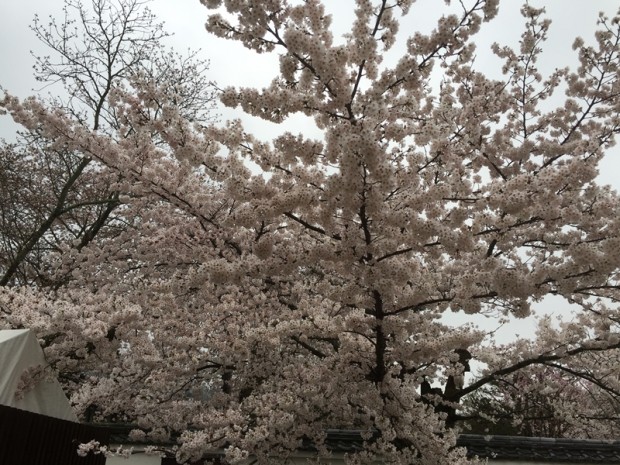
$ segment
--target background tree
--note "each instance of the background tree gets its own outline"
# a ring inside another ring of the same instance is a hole
[[[463,419],[468,411],[472,415],[466,422],[472,432],[487,434],[504,434],[537,437],[611,439],[618,437],[620,422],[620,400],[617,380],[618,350],[602,354],[589,353],[585,356],[559,364],[533,366],[504,378],[500,378],[464,401]]]
[[[116,87],[148,86],[157,82],[186,118],[202,123],[209,121],[214,95],[206,75],[207,63],[198,59],[195,52],[184,56],[167,49],[162,42],[167,35],[143,2],[138,0],[94,1],[87,7],[79,1],[66,0],[63,20],[58,22],[52,17],[47,24],[35,18],[32,29],[36,36],[49,49],[50,55],[36,57],[35,75],[38,81],[57,91],[57,95],[49,100],[50,105],[72,115],[76,123],[121,140],[128,135],[118,131],[121,124],[110,100],[110,94]],[[20,134],[17,143],[3,142],[0,151],[3,203],[3,213],[0,233],[3,246],[0,262],[0,285],[62,286],[68,275],[52,277],[56,266],[49,261],[50,253],[67,252],[67,248],[79,251],[99,235],[113,235],[133,220],[122,216],[119,198],[123,175],[111,171],[84,153],[70,150],[34,129]],[[149,108],[144,110],[143,118],[157,119],[162,109],[159,101],[152,100]]]
[[[73,401],[80,412],[93,411],[95,418],[135,419],[151,439],[180,432],[179,460],[198,459],[208,450],[223,448],[231,464],[252,454],[262,463],[274,463],[309,437],[321,447],[327,428],[351,428],[364,431],[365,449],[347,458],[352,463],[367,463],[380,456],[383,463],[465,463],[463,450],[453,448],[459,419],[461,399],[534,366],[604,385],[607,392],[617,391],[617,379],[599,374],[592,354],[607,354],[620,348],[618,308],[620,250],[618,196],[610,188],[595,183],[597,165],[619,129],[618,20],[601,19],[593,47],[575,41],[580,67],[543,77],[536,67],[549,26],[541,11],[526,5],[522,10],[526,23],[518,51],[497,45],[492,50],[504,62],[502,79],[491,79],[475,69],[473,40],[482,22],[495,17],[497,1],[464,1],[457,13],[443,16],[430,34],[414,33],[396,66],[382,65],[382,56],[394,46],[399,24],[395,13],[409,14],[412,1],[357,1],[350,36],[334,43],[324,6],[316,0],[293,5],[283,0],[222,2],[205,0],[207,8],[226,10],[209,18],[208,30],[261,53],[280,52],[280,71],[266,89],[223,89],[221,102],[278,124],[296,112],[311,116],[324,135],[319,141],[288,132],[268,142],[246,132],[240,120],[203,127],[185,116],[165,86],[142,82],[112,90],[108,101],[119,125],[110,135],[76,123],[76,116],[33,99],[22,102],[7,94],[1,105],[19,123],[86,157],[95,158],[124,177],[124,216],[133,220],[132,226],[103,242],[90,244],[75,255],[72,281],[51,297],[29,289],[2,289],[0,304],[8,323],[36,326],[60,372],[96,372],[72,381]],[[466,325],[455,328],[444,323],[452,311],[527,317],[531,304],[549,295],[560,296],[581,309],[563,326],[542,325],[535,344],[522,340],[506,346],[489,345],[482,330]],[[464,371],[475,361],[484,365],[472,380],[463,380]],[[433,85],[433,68],[442,74],[441,84]],[[563,92],[567,95],[554,107],[551,97]],[[162,108],[157,118],[144,117],[154,108]]]

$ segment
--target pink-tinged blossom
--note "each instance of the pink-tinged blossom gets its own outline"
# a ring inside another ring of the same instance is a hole
[[[364,450],[346,457],[347,463],[468,463],[463,450],[453,448],[463,416],[477,416],[492,421],[503,412],[474,410],[464,400],[504,381],[547,396],[553,411],[581,435],[577,422],[605,430],[595,403],[618,406],[617,352],[620,347],[618,304],[620,285],[620,201],[616,192],[595,182],[599,163],[619,129],[618,21],[602,18],[597,36],[576,41],[577,70],[562,69],[545,76],[535,67],[550,28],[542,10],[524,6],[525,29],[517,50],[497,44],[491,49],[502,62],[502,77],[493,80],[475,68],[475,33],[497,13],[497,1],[471,0],[425,34],[399,29],[399,14],[418,14],[412,1],[356,1],[347,38],[334,44],[328,14],[320,1],[202,0],[211,13],[206,29],[258,52],[281,54],[272,82],[263,89],[225,87],[220,96],[223,104],[278,124],[299,113],[313,118],[322,138],[286,132],[271,141],[247,131],[241,120],[199,125],[186,116],[166,87],[138,75],[111,90],[108,102],[118,119],[114,131],[97,131],[33,98],[22,101],[6,94],[0,104],[25,129],[101,163],[118,176],[123,226],[79,249],[66,244],[48,253],[51,277],[66,277],[58,288],[0,287],[0,306],[3,324],[34,328],[79,414],[90,419],[136,422],[142,441],[162,442],[178,436],[177,459],[197,460],[213,450],[222,450],[230,464],[254,457],[261,463],[275,463],[311,438],[323,456],[326,430],[336,428],[364,431]],[[452,313],[496,316],[499,322],[532,314],[532,305],[552,295],[568,307],[562,324],[542,320],[536,340],[496,346],[474,325],[448,326]],[[577,392],[593,392],[595,401],[576,405],[552,401],[554,394],[569,388],[572,379],[584,381]],[[402,34],[409,35],[401,58],[392,66],[382,62],[383,55]],[[521,402],[512,392],[502,392],[508,409]],[[442,85],[433,86],[433,72],[442,72]],[[583,415],[569,412],[583,406]]]

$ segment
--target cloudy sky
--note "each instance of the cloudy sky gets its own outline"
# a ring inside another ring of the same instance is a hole
[[[240,45],[209,36],[203,27],[208,13],[198,0],[152,0],[150,8],[165,24],[168,31],[175,35],[169,39],[170,45],[180,51],[188,49],[201,49],[202,56],[211,61],[210,78],[221,86],[264,86],[272,79],[277,68],[277,57],[273,55],[257,55],[244,50]],[[37,84],[32,77],[33,59],[30,52],[45,54],[45,49],[40,46],[29,27],[35,14],[44,19],[51,15],[62,15],[63,0],[0,0],[0,86],[17,96],[24,97],[36,93]],[[599,10],[613,16],[618,8],[618,0],[530,0],[532,6],[545,6],[549,18],[553,21],[544,57],[539,67],[543,73],[552,71],[556,67],[573,66],[576,62],[572,44],[575,36],[582,36],[587,43],[592,41]],[[498,62],[487,52],[491,43],[514,45],[519,39],[523,22],[519,12],[521,0],[502,0],[499,17],[490,24],[485,24],[478,39],[477,67],[500,78]],[[400,44],[404,43],[407,33],[418,30],[429,31],[445,7],[443,0],[418,0],[412,9],[412,14],[402,23]],[[247,129],[268,138],[286,129],[307,132],[312,125],[299,116],[281,127],[246,117],[237,111],[221,109],[222,118],[241,117]],[[353,0],[325,0],[328,10],[333,16],[336,38],[349,31]],[[620,148],[615,148],[606,157],[601,167],[600,182],[612,185],[620,190]],[[0,137],[11,138],[16,127],[5,117],[0,117]],[[385,57],[386,65],[397,60],[399,51],[397,46],[393,53]],[[527,333],[532,332],[532,325],[522,325],[520,331]],[[546,310],[552,310],[555,302],[546,302]]]

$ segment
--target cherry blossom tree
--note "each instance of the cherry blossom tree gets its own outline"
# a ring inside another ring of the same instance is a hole
[[[618,350],[599,353],[588,353],[576,358],[567,360],[560,364],[556,362],[532,366],[498,379],[464,401],[463,419],[467,411],[471,416],[466,421],[471,431],[486,434],[506,434],[538,437],[608,439],[618,437],[620,421],[620,399],[617,388]]]
[[[105,101],[117,123],[109,132],[92,130],[64,109],[6,95],[0,106],[23,126],[122,175],[124,182],[119,199],[132,223],[108,240],[90,244],[71,254],[53,252],[59,274],[68,266],[73,280],[50,295],[31,288],[1,290],[0,305],[7,324],[35,326],[46,346],[47,354],[66,381],[77,410],[94,418],[137,422],[146,441],[179,436],[178,460],[195,460],[220,449],[231,464],[252,456],[261,464],[285,460],[305,439],[315,442],[319,455],[327,455],[323,442],[328,428],[359,429],[365,441],[364,450],[346,457],[349,463],[467,463],[463,450],[454,447],[459,421],[466,414],[459,401],[535,367],[590,382],[616,397],[619,379],[599,371],[598,358],[619,349],[620,202],[612,188],[596,184],[597,166],[620,127],[619,18],[601,18],[593,43],[575,39],[578,67],[543,76],[537,68],[550,24],[543,11],[524,5],[525,28],[518,49],[494,44],[493,51],[503,62],[503,78],[491,79],[474,66],[475,37],[483,22],[494,19],[498,6],[495,0],[464,1],[457,13],[444,15],[430,34],[413,33],[394,67],[381,63],[399,35],[399,16],[416,12],[412,1],[355,1],[350,34],[342,41],[332,38],[329,15],[320,1],[203,0],[210,11],[207,30],[260,53],[279,53],[280,68],[268,88],[224,88],[221,102],[277,124],[298,113],[311,117],[323,136],[317,139],[287,132],[268,141],[247,132],[239,119],[219,125],[198,124],[182,112],[175,94],[164,83],[136,79],[111,89]],[[451,312],[525,318],[532,304],[552,295],[581,310],[558,327],[543,321],[535,343],[525,340],[502,346],[489,344],[484,331],[472,325],[448,326]],[[548,391],[559,388],[554,377],[540,381]],[[481,367],[471,379],[464,376],[475,360]],[[607,370],[617,369],[617,358],[609,356]]]

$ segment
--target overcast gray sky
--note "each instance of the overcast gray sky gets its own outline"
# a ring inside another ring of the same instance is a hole
[[[178,50],[201,49],[203,57],[211,60],[210,77],[222,87],[229,85],[246,86],[261,86],[269,83],[277,69],[277,57],[273,55],[256,55],[245,50],[240,45],[212,37],[205,32],[204,25],[208,12],[197,0],[153,0],[149,6],[166,25],[166,29],[174,34],[169,43]],[[44,54],[45,50],[37,42],[29,27],[36,12],[44,19],[51,14],[58,15],[62,13],[63,0],[0,0],[0,85],[13,94],[22,97],[34,94],[37,84],[32,77],[33,58],[30,53]],[[576,64],[575,53],[572,49],[573,40],[578,35],[591,43],[599,11],[604,11],[612,17],[619,7],[619,0],[531,0],[530,5],[546,7],[549,18],[553,21],[543,60],[539,67],[543,73],[559,67]],[[516,44],[522,31],[522,19],[519,13],[521,0],[502,0],[499,17],[490,24],[485,24],[478,38],[477,67],[500,78],[498,63],[488,52],[489,45],[496,41],[501,44]],[[434,21],[446,7],[442,0],[418,0],[412,9],[413,14],[401,25],[402,44],[405,32],[428,31],[435,25]],[[302,131],[307,134],[311,125],[302,116],[294,118],[285,125],[278,126],[244,116],[238,110],[221,109],[223,118],[241,117],[247,129],[267,139],[283,130]],[[350,23],[353,0],[326,0],[327,8],[333,14],[336,37],[347,32]],[[600,183],[611,184],[620,191],[620,148],[615,148],[606,157],[601,167]],[[0,117],[0,137],[10,138],[16,127],[5,117]],[[533,324],[520,324],[520,331],[526,334],[532,332]],[[547,301],[545,308],[549,310],[562,305],[558,302]],[[386,64],[397,59],[398,49],[386,58]]]

